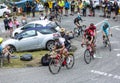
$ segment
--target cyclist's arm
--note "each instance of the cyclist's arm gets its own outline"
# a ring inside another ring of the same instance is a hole
[[[91,36],[90,44],[92,44],[93,40],[93,36]]]

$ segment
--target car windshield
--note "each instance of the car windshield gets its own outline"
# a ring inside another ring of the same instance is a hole
[[[58,26],[57,23],[53,22],[51,22],[45,26],[52,27],[56,28]]]
[[[42,34],[52,34],[58,32],[53,28],[45,28],[38,31]]]

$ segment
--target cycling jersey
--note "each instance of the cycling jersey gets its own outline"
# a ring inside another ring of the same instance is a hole
[[[81,24],[78,22],[81,20],[82,22],[82,19],[77,17],[77,18],[74,19],[74,24],[79,23],[77,24]]]
[[[103,23],[101,27],[102,31],[107,35],[109,34],[109,31],[110,25],[107,21]],[[106,24],[109,26],[105,27],[105,25]]]
[[[64,44],[65,39],[63,38],[59,38],[59,41],[57,42],[55,42],[56,49],[62,48],[62,47]]]
[[[93,31],[93,36],[95,36],[96,26],[92,25],[94,26],[89,26],[88,30],[89,29]]]

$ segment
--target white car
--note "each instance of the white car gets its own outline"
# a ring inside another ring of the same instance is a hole
[[[0,4],[0,17],[7,15],[5,14],[10,14],[11,12],[11,10],[7,8],[9,7],[3,3],[4,4]]]
[[[93,3],[93,7],[96,8],[100,6],[100,1],[98,0],[94,0]]]
[[[2,44],[1,44],[3,48],[7,46],[10,46],[10,52],[21,51],[25,51],[39,49],[46,49],[51,50],[53,48],[54,44],[54,37],[56,36],[60,37],[60,33],[55,30],[55,28],[49,27],[41,27],[37,28],[31,28],[27,29],[24,31],[20,33],[16,36],[14,38],[6,40],[7,41],[2,42]]]
[[[58,32],[60,30],[60,26],[58,25],[57,24],[57,23],[46,20],[39,20],[31,22],[30,22],[27,24],[14,30],[12,34],[12,38],[13,37],[23,31],[29,28],[39,27],[44,26],[49,26],[54,27]]]

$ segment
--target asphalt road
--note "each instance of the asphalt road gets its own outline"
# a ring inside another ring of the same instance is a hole
[[[120,45],[120,18],[117,22],[112,19],[109,19],[109,21],[111,25],[113,37],[110,38],[111,43],[112,47],[112,51],[110,52],[107,47],[106,49],[103,45],[102,40],[102,34],[100,28],[101,23],[106,19],[98,16],[102,13],[98,11],[96,17],[83,17],[84,20],[82,24],[84,24],[88,26],[91,22],[95,24],[97,27],[97,39],[96,43],[97,47],[96,46],[97,51],[96,54],[96,58],[93,60],[92,60],[90,64],[87,64],[84,62],[83,55],[85,48],[81,48],[80,43],[81,45],[81,37],[75,38],[76,39],[72,40],[72,44],[76,46],[78,48],[76,52],[74,53],[75,57],[75,64],[73,68],[68,70],[64,67],[61,70],[58,74],[54,75],[52,75],[49,71],[48,67],[42,67],[26,68],[3,69],[0,69],[0,83],[120,83]],[[73,23],[73,18],[75,18],[76,14],[75,16],[63,17],[62,21],[63,20],[61,25],[65,27],[68,30],[73,30],[74,26],[75,27]]]

